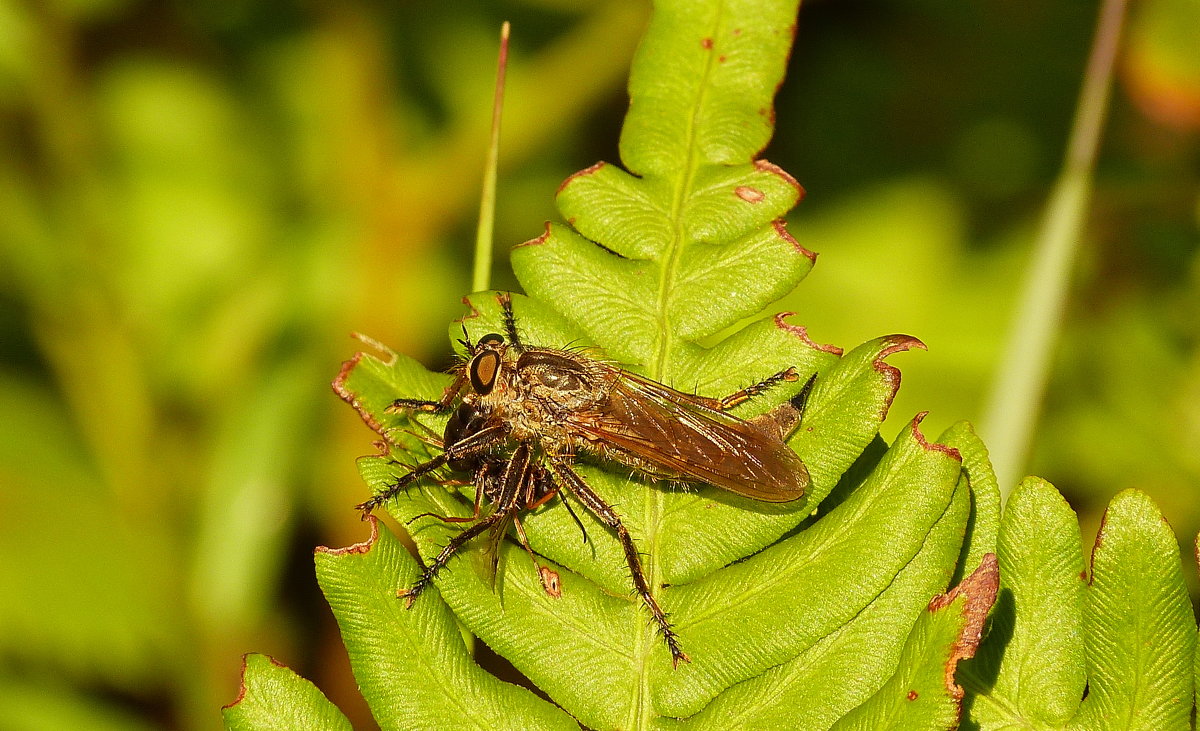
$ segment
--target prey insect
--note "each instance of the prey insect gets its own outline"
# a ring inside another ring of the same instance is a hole
[[[500,294],[505,334],[487,334],[474,343],[463,337],[467,358],[454,369],[455,378],[439,400],[396,399],[388,410],[451,413],[444,432],[443,453],[413,467],[387,489],[358,506],[366,515],[419,479],[446,468],[471,474],[476,488],[474,515],[464,518],[435,516],[449,522],[473,523],[451,539],[404,594],[409,606],[467,541],[488,532],[494,573],[497,547],[513,524],[519,542],[533,559],[548,594],[557,589],[529,546],[520,516],[558,496],[570,510],[569,496],[588,510],[619,538],[635,589],[670,651],[674,665],[688,661],[678,636],[647,582],[638,550],[619,514],[590,487],[574,468],[577,455],[586,454],[626,466],[650,477],[704,483],[765,502],[787,502],[803,496],[809,484],[808,469],[784,440],[797,426],[814,379],[809,379],[798,396],[769,412],[746,422],[726,412],[780,382],[799,380],[796,370],[790,368],[721,399],[685,393],[639,375],[571,351],[526,345],[518,334],[509,294]],[[491,509],[480,517],[484,500]]]

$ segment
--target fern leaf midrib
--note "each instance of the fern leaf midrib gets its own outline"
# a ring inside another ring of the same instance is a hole
[[[1150,641],[1159,634],[1153,631],[1147,631],[1147,624],[1154,625],[1153,620],[1148,615],[1159,609],[1158,602],[1153,600],[1147,607],[1144,603],[1141,611],[1134,611],[1131,629],[1134,639],[1132,643],[1133,670],[1132,677],[1127,679],[1129,690],[1129,703],[1126,709],[1126,728],[1135,728],[1139,716],[1155,709],[1149,704],[1145,704],[1145,697],[1153,694],[1146,681],[1144,670],[1149,664],[1153,664],[1156,653],[1149,649]],[[1154,575],[1153,562],[1139,556],[1136,575],[1142,577]],[[1126,590],[1126,597],[1133,600],[1134,592]],[[1161,594],[1153,599],[1162,599]]]
[[[682,218],[698,166],[697,135],[698,119],[712,72],[713,54],[708,54],[686,124],[686,158],[681,179],[673,192],[670,212],[672,236],[661,272],[656,306],[659,335],[658,350],[649,375],[660,382],[672,383],[674,374],[668,371],[673,334],[669,313],[672,291],[682,255],[685,233]],[[645,570],[651,590],[657,600],[661,595],[658,578],[661,569],[658,562],[659,535],[666,501],[664,491],[657,489],[646,489],[643,494],[643,522],[648,552]],[[634,706],[636,716],[633,729],[650,729],[655,715],[651,698],[649,663],[654,642],[660,641],[654,632],[643,628],[644,638],[640,668],[639,696]],[[715,37],[725,11],[725,3],[718,3],[710,37]]]

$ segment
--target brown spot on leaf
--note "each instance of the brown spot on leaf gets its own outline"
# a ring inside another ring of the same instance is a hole
[[[701,47],[707,50],[713,48],[713,41],[711,37],[706,37],[701,40]]]
[[[877,358],[877,362],[895,353],[914,349],[927,350],[927,346],[917,338],[912,336],[901,334],[894,334],[884,338],[885,346]]]
[[[766,196],[761,190],[748,186],[737,186],[734,192],[738,197],[747,202],[755,204],[764,200]]]
[[[343,548],[331,548],[324,546],[319,546],[314,549],[314,553],[322,553],[336,556],[340,555],[363,554],[368,553],[378,539],[379,535],[379,520],[374,515],[366,514],[363,519],[367,521],[371,529],[371,534],[366,540]]]
[[[787,225],[785,219],[777,219],[772,224],[777,234],[794,248],[796,251],[814,263],[817,257],[817,253],[811,251],[802,246],[790,233],[787,229]]]
[[[391,366],[395,364],[398,356],[396,352],[386,345],[379,341],[369,336],[359,332],[352,332],[351,337],[361,342],[374,350],[383,356],[381,359],[386,365]]]
[[[560,574],[547,566],[539,566],[539,574],[545,593],[549,596],[556,599],[561,598],[562,594]]]
[[[1094,582],[1095,570],[1095,560],[1097,551],[1099,550],[1105,538],[1106,534],[1107,522],[1111,505],[1103,512],[1094,544],[1091,553],[1089,562],[1092,567],[1092,579]]]
[[[944,682],[947,692],[955,701],[957,713],[961,715],[961,702],[964,693],[963,688],[955,682],[955,673],[959,661],[973,657],[981,640],[985,621],[995,600],[999,585],[998,565],[995,553],[986,553],[979,567],[950,592],[934,597],[928,605],[929,612],[937,612],[949,606],[961,597],[965,599],[962,606],[962,611],[965,621],[944,665]]]
[[[345,382],[364,354],[358,351],[351,359],[344,361],[340,368],[339,373],[331,383],[331,386],[335,394],[347,401],[354,397],[346,389]]]
[[[918,692],[915,690],[909,690],[906,696],[907,700],[911,701],[915,701],[919,696]]]
[[[740,28],[734,28],[732,32],[733,36],[740,36],[742,33],[742,29]]]
[[[788,333],[799,338],[807,345],[815,349],[841,356],[844,352],[842,348],[829,344],[819,344],[810,339],[806,327],[799,325],[793,325],[786,322],[786,318],[797,314],[789,311],[779,313],[774,317],[776,326]]]
[[[244,653],[242,659],[241,670],[239,676],[239,689],[236,698],[228,704],[221,708],[228,709],[237,705],[243,701],[247,692],[246,679],[247,661],[250,653]],[[274,658],[269,658],[274,662]]]
[[[726,55],[722,54],[718,56],[718,62],[723,64],[726,60]]]

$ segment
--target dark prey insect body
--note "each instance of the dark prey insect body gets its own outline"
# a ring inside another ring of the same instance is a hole
[[[570,351],[524,345],[517,332],[509,294],[500,294],[507,337],[489,333],[473,344],[463,339],[469,357],[455,369],[457,376],[438,401],[398,399],[388,409],[452,413],[444,432],[443,453],[414,467],[385,490],[357,507],[367,514],[415,481],[444,467],[471,473],[477,489],[473,516],[442,520],[473,523],[449,541],[405,595],[410,605],[454,554],[471,539],[489,530],[494,573],[497,549],[512,522],[519,541],[537,565],[544,588],[553,596],[557,591],[554,572],[540,566],[528,544],[519,515],[558,496],[570,510],[562,490],[585,507],[620,539],[636,591],[650,612],[676,664],[688,660],[671,625],[648,584],[635,543],[619,516],[573,468],[577,453],[585,453],[623,464],[651,477],[706,483],[762,501],[785,502],[801,498],[810,483],[807,468],[784,440],[798,424],[813,379],[809,380],[798,397],[748,422],[726,412],[779,382],[799,380],[795,369],[788,369],[721,399],[688,394],[617,367]],[[481,517],[481,504],[485,499],[491,510]]]

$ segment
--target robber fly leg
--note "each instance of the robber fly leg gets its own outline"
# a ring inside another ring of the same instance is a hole
[[[518,541],[528,554],[538,572],[539,579],[546,594],[553,598],[561,598],[561,587],[559,581],[559,576],[557,572],[541,564],[530,546],[521,520],[518,513],[513,512],[513,522],[517,532]]]
[[[565,492],[560,491],[555,484],[550,472],[540,467],[531,485],[530,499],[527,501],[526,510],[533,510],[547,503],[556,496],[565,507],[567,511],[580,530],[584,544],[588,544],[588,538],[585,527],[568,500]]]
[[[559,492],[547,470],[539,465],[529,465],[525,471],[520,501],[524,504],[524,510],[529,511],[535,510],[553,499]],[[529,544],[519,513],[514,510],[513,519],[519,541],[530,557],[537,571],[545,593],[552,598],[561,598],[560,576],[556,571],[539,563]]]
[[[556,489],[551,491],[547,492],[532,502],[526,505],[525,509],[530,511],[535,510],[547,503],[558,494]]]
[[[626,559],[636,590],[649,610],[671,654],[673,666],[678,667],[680,662],[691,662],[680,647],[678,635],[651,592],[645,577],[639,554],[628,531],[615,511],[597,495],[571,467],[569,463],[559,460],[553,460],[549,463],[559,481],[585,506],[604,523],[615,531],[622,544]]]
[[[451,539],[428,566],[422,575],[410,589],[400,594],[406,598],[406,606],[411,606],[416,598],[433,579],[437,573],[463,545],[473,538],[490,529],[494,531],[492,538],[494,542],[501,540],[505,530],[504,525],[512,512],[508,504],[498,504],[494,512],[480,520]],[[498,477],[502,484],[512,483],[511,490],[501,489],[499,499],[505,501],[506,493],[510,492],[515,496],[519,482],[527,463],[514,465],[512,460],[505,465],[504,473]],[[481,497],[487,492],[486,486],[492,479],[497,479],[489,465],[484,465],[476,473],[477,490],[475,504],[475,517],[479,515]],[[484,429],[474,435],[456,443],[447,452],[488,432],[493,429]],[[491,447],[491,442],[484,442],[484,449]],[[528,447],[523,454],[528,460]],[[494,545],[489,549],[494,552],[498,546]]]
[[[401,477],[384,491],[356,506],[365,516],[400,492],[417,479],[434,471],[449,462],[473,458],[489,450],[500,440],[504,439],[507,432],[506,426],[495,426],[483,429],[447,447],[442,454],[416,466],[408,473]]]
[[[409,519],[405,524],[410,524],[422,517],[433,517],[443,522],[455,524],[473,522],[479,519],[481,508],[481,500],[484,491],[482,488],[478,488],[475,495],[472,515],[467,517],[445,516],[431,512],[421,513]],[[483,477],[486,477],[486,466],[480,470]]]
[[[434,471],[444,465],[447,461],[446,454],[445,453],[416,466],[409,472],[401,477],[384,491],[375,495],[368,500],[357,505],[356,509],[362,512],[363,518],[375,509],[400,492],[410,484],[421,477]]]
[[[755,384],[739,390],[719,400],[719,410],[729,410],[751,399],[777,384],[783,382],[795,382],[799,377],[795,367],[790,367]]]
[[[436,575],[462,546],[473,538],[488,530],[492,525],[507,516],[496,513],[488,516],[453,537],[425,569],[423,573],[411,587],[397,594],[405,599],[406,608],[411,606],[416,599],[432,581]]]
[[[403,398],[394,400],[384,411],[388,413],[393,413],[405,411],[415,411],[431,413],[441,413],[448,410],[456,397],[466,385],[469,378],[468,374],[464,371],[457,376],[452,384],[445,389],[441,398],[437,401],[422,399],[413,399]]]
[[[565,493],[558,493],[560,501],[565,507],[567,511],[578,527],[581,532],[582,540],[585,545],[589,542],[585,527],[567,499]],[[594,545],[592,550],[594,558]]]

